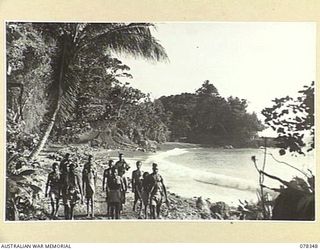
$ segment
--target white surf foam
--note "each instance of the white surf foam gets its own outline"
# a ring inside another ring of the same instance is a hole
[[[183,154],[188,153],[190,149],[184,149],[176,148],[166,152],[162,152],[156,155],[150,157],[144,162],[148,163],[154,162],[158,163],[160,170],[164,175],[173,181],[183,182],[188,181],[194,181],[204,183],[209,185],[213,185],[227,188],[231,188],[235,189],[255,192],[257,188],[256,182],[251,181],[239,178],[237,178],[221,174],[218,174],[202,170],[194,169],[182,165],[168,160],[167,158],[170,156],[175,156]]]

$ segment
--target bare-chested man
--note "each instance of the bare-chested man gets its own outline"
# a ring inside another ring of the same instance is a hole
[[[118,175],[122,177],[125,173],[127,171],[131,168],[130,167],[126,162],[124,159],[124,157],[123,153],[119,153],[119,159],[115,164],[115,169],[116,167],[118,171]]]
[[[56,161],[54,164],[53,162],[52,168],[53,172],[49,173],[46,185],[45,196],[46,197],[49,195],[51,203],[52,213],[51,211],[51,216],[52,218],[56,218],[58,213],[60,196],[61,192],[61,176],[59,170],[59,165]]]
[[[123,205],[125,204],[126,200],[126,194],[128,186],[127,178],[124,176],[126,172],[127,171],[131,168],[130,167],[126,162],[123,157],[123,154],[121,153],[119,153],[119,160],[115,163],[115,167],[118,171],[118,175],[122,178],[123,185],[124,187],[121,192],[121,200],[120,211],[124,210],[123,209]]]
[[[141,161],[137,161],[136,164],[137,169],[132,172],[132,191],[134,194],[134,200],[133,207],[133,211],[135,211],[137,202],[140,201],[140,212],[141,214],[142,206],[142,193],[141,195],[142,189],[142,174],[141,169],[142,163]]]
[[[91,154],[88,159],[88,161],[84,166],[82,174],[82,187],[84,194],[86,198],[87,210],[87,217],[94,217],[94,198],[96,183],[97,175],[96,170],[94,164],[93,156]],[[90,209],[88,208],[91,208],[91,214],[89,213]]]
[[[143,175],[142,184],[142,188],[141,195],[143,203],[144,209],[144,218],[147,219],[148,217],[148,213],[147,211],[149,203],[149,192],[151,188],[150,187],[150,174],[148,172],[144,172]]]
[[[152,165],[153,172],[148,178],[150,177],[150,186],[151,188],[149,193],[150,197],[150,206],[151,218],[153,219],[160,218],[160,211],[162,203],[167,202],[167,195],[166,188],[164,184],[162,176],[158,173],[158,166],[155,162]]]
[[[110,206],[108,202],[108,181],[109,183],[111,176],[112,178],[112,171],[114,168],[113,160],[109,160],[108,164],[108,168],[104,170],[102,186],[102,190],[105,191],[106,191],[106,195],[107,209],[107,217],[111,216],[110,215]]]
[[[70,165],[66,165],[63,178],[62,181],[62,188],[64,191],[62,192],[63,200],[65,208],[65,219],[68,220],[72,220],[74,217],[74,208],[78,201],[81,200],[82,202],[82,193],[79,176],[76,174],[75,170],[75,166],[72,162]]]

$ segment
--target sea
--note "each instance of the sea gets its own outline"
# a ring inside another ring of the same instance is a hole
[[[128,177],[135,168],[135,161],[142,160],[142,171],[152,173],[152,163],[157,163],[159,167],[159,172],[162,176],[167,187],[171,192],[182,197],[190,198],[201,197],[208,199],[212,202],[224,201],[230,205],[237,205],[242,201],[255,202],[258,200],[257,191],[259,188],[259,175],[251,158],[255,155],[257,166],[260,170],[265,164],[265,172],[278,177],[286,181],[289,181],[296,176],[306,180],[306,176],[292,167],[295,167],[307,174],[311,171],[315,174],[315,161],[314,154],[310,153],[304,156],[287,154],[283,156],[279,156],[279,149],[271,148],[252,148],[230,149],[208,147],[204,147],[196,144],[182,143],[166,143],[161,145],[161,149],[155,153],[139,154],[129,158],[127,160],[131,167],[131,171],[128,173]],[[264,184],[272,188],[279,188],[281,183],[275,180],[265,177]],[[270,192],[271,195],[277,195],[273,192]],[[264,161],[265,153],[266,151],[266,157]]]

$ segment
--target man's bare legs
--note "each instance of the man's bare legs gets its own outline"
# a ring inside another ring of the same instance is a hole
[[[56,204],[55,211],[53,216],[56,218],[58,213],[59,207],[59,198],[56,198]]]
[[[65,219],[68,220],[69,220],[70,216],[70,206],[67,204],[65,204],[64,207],[64,211]]]
[[[52,194],[50,195],[51,205],[51,217],[53,218],[57,216],[57,214],[59,207],[59,198],[54,195],[56,194]]]
[[[94,196],[90,196],[92,197],[87,198],[87,203],[86,201],[87,207],[87,217],[91,217],[89,216],[91,215],[92,219],[94,216]],[[90,210],[91,210],[91,214],[90,214]]]
[[[53,199],[52,198],[51,196],[51,217],[53,217],[55,212],[55,203]]]
[[[75,204],[71,204],[70,209],[70,215],[69,219],[72,220],[74,219],[74,210]]]
[[[156,210],[157,219],[161,218],[160,217],[161,203],[159,203],[158,205],[157,203]]]
[[[111,203],[110,206],[110,215],[111,219],[119,219],[120,217],[120,203],[114,202],[115,203]]]
[[[155,209],[156,211],[156,206],[154,205],[150,205],[150,209],[151,217],[152,219],[156,219],[156,212]]]

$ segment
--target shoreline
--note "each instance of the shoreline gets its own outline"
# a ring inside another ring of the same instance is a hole
[[[97,216],[94,220],[108,220],[106,217],[106,209],[105,194],[102,190],[101,184],[102,182],[102,175],[105,165],[107,159],[113,159],[117,157],[118,152],[125,153],[125,160],[132,162],[138,159],[147,157],[157,153],[145,152],[139,152],[127,149],[117,150],[96,149],[85,145],[56,145],[52,144],[46,148],[39,158],[40,163],[43,167],[37,171],[42,180],[42,188],[44,191],[44,185],[52,164],[55,160],[50,158],[53,154],[60,155],[66,152],[77,155],[82,155],[81,164],[83,159],[86,159],[85,155],[91,154],[95,155],[96,162],[98,163],[97,168],[98,172],[97,189],[97,194],[95,198]],[[178,193],[174,192],[168,188],[168,194],[169,208],[163,203],[162,210],[162,219],[167,220],[197,220],[210,219],[215,220],[220,219],[239,220],[241,213],[238,208],[223,201],[218,201],[212,202],[209,198],[198,195],[191,198],[182,196]],[[36,203],[36,210],[41,211],[37,215],[25,220],[46,220],[50,219],[48,215],[50,206],[50,202],[48,198],[44,198],[44,194],[42,193]],[[124,206],[124,212],[121,218],[130,220],[141,219],[140,216],[132,211],[133,201],[133,194],[129,188],[127,195],[127,200]],[[178,146],[182,146],[181,144],[186,148],[194,148],[197,144],[169,143],[157,152],[165,152]],[[75,213],[75,220],[87,220],[84,216],[86,213],[86,205],[82,205],[78,204]],[[62,217],[62,206],[60,206],[59,217],[59,221]],[[129,172],[136,167],[131,165]]]
[[[187,219],[220,219],[224,217],[228,217],[228,219],[234,219],[235,214],[239,214],[237,207],[232,204],[220,200],[212,201],[209,197],[205,197],[201,194],[191,197],[186,197],[168,187],[168,198],[169,202],[172,207],[168,208],[163,204],[163,214],[165,214],[167,219],[176,219],[180,220]],[[98,187],[102,180],[101,174],[103,171],[103,167],[106,167],[107,160],[111,158],[111,159],[115,160],[119,152],[123,153],[126,161],[130,164],[131,168],[126,174],[126,176],[130,176],[131,171],[135,169],[135,160],[145,160],[151,156],[155,156],[160,153],[168,151],[177,148],[197,148],[202,146],[198,144],[170,142],[165,144],[161,144],[160,150],[156,152],[143,152],[130,149],[115,150],[95,148],[85,145],[77,145],[75,144],[62,146],[60,151],[58,151],[59,155],[63,152],[73,152],[84,155],[92,154],[95,156],[95,160],[99,166]],[[131,209],[129,204],[125,204],[125,210],[129,211],[128,219],[137,219],[134,214],[129,212]],[[127,194],[129,203],[133,203],[133,194],[129,191]],[[232,216],[227,216],[225,210],[231,211]],[[101,190],[99,199],[104,199],[101,197],[104,193]],[[148,168],[147,166],[143,166],[144,170]],[[212,214],[211,210],[216,211]]]

